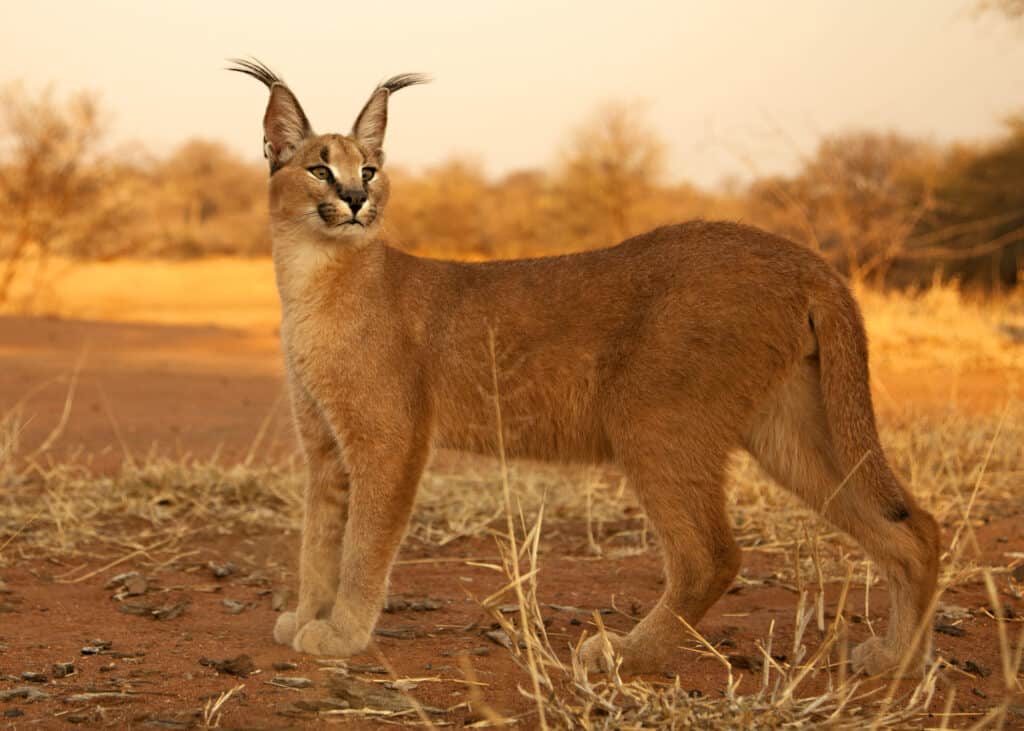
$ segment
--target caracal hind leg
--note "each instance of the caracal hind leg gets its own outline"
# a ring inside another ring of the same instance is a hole
[[[348,489],[348,479],[334,435],[310,397],[297,385],[292,385],[292,408],[306,463],[305,505],[300,558],[298,603],[296,611],[283,613],[278,619],[274,629],[274,638],[278,643],[291,645],[298,630],[312,620],[329,616],[336,598],[345,518],[345,506]]]
[[[342,551],[337,596],[329,617],[312,621],[300,628],[293,641],[295,650],[320,655],[344,657],[359,653],[367,648],[386,597],[388,575],[406,530],[417,488],[429,452],[429,437],[424,428],[400,437],[405,430],[396,425],[377,434],[367,430],[359,432],[360,448],[352,451],[349,466],[352,483]]]
[[[657,445],[662,449],[622,460],[627,476],[659,538],[664,556],[666,587],[662,596],[650,613],[625,636],[608,635],[614,649],[622,658],[622,669],[627,672],[654,672],[664,669],[678,649],[690,636],[679,616],[693,627],[728,588],[739,569],[741,553],[734,539],[726,514],[723,487],[725,451],[718,449],[705,453],[681,452],[684,446],[696,449],[708,446],[707,440],[698,439],[688,443],[686,437],[676,434]],[[599,635],[588,639],[581,649],[581,659],[590,670],[604,669],[604,641]]]
[[[872,674],[891,672],[903,663],[908,673],[917,673],[928,654],[931,631],[927,625],[937,583],[940,530],[931,515],[920,507],[883,462],[884,469],[871,473],[856,469],[848,476],[838,465],[826,420],[816,364],[809,362],[800,366],[771,398],[759,414],[745,440],[745,446],[776,481],[800,497],[833,524],[856,539],[887,580],[891,609],[886,637],[874,637],[853,650],[851,659],[856,670]],[[879,504],[876,495],[894,496],[897,507]]]

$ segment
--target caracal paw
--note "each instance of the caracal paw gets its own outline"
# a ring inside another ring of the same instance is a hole
[[[280,644],[291,646],[299,627],[298,628],[297,612],[285,612],[279,616],[274,626],[273,635],[274,641]]]
[[[855,648],[851,654],[851,664],[855,672],[871,676],[885,675],[894,676],[900,669],[903,659],[902,653],[894,649],[881,637],[876,636],[867,640]],[[922,666],[921,661],[915,661],[907,664],[906,668],[903,673],[904,676],[914,675],[920,671]]]
[[[292,645],[295,650],[319,656],[346,657],[360,653],[368,647],[370,638],[368,633],[358,634],[325,620],[312,620],[301,628],[295,635]]]

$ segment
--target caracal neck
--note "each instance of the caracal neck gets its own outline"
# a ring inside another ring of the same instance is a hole
[[[371,231],[359,236],[338,237],[299,235],[276,231],[273,234],[273,258],[277,284],[285,321],[296,315],[306,316],[323,309],[330,301],[339,302],[366,289],[380,268],[385,246]]]

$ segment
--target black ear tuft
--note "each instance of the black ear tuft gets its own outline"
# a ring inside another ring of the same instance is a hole
[[[431,80],[426,74],[408,73],[394,76],[378,85],[357,118],[353,126],[352,136],[371,152],[379,153],[382,147],[387,124],[388,100],[391,93],[412,85],[427,83]]]
[[[271,92],[263,122],[264,132],[264,154],[269,161],[271,174],[287,163],[303,140],[314,133],[296,97],[282,79],[261,62],[255,59],[228,59],[232,65],[226,69],[248,75],[262,82]]]

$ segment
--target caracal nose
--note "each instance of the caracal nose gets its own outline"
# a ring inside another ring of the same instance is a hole
[[[367,196],[366,191],[359,189],[343,188],[338,191],[339,198],[348,204],[352,212],[353,217],[356,215],[366,200]]]

